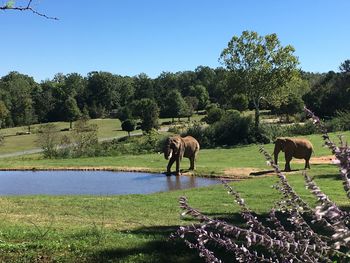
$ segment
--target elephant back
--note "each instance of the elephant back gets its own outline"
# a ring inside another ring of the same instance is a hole
[[[309,140],[305,139],[294,139],[295,145],[297,146],[294,153],[294,157],[299,158],[310,158],[311,155],[313,151],[313,146],[311,142]]]
[[[190,157],[197,153],[199,151],[200,147],[199,143],[198,142],[194,137],[190,136],[187,136],[182,138],[183,141],[185,146],[185,157]]]

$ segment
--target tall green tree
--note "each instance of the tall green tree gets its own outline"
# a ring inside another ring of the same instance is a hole
[[[343,61],[339,67],[340,71],[344,73],[349,73],[350,71],[350,60],[348,59],[344,61],[344,63]]]
[[[134,120],[130,119],[126,119],[126,120],[122,122],[121,126],[122,130],[128,132],[128,136],[130,137],[130,132],[134,131],[136,127],[136,122]]]
[[[154,100],[147,98],[142,99],[137,101],[134,101],[132,106],[133,110],[133,115],[136,117],[141,119],[141,129],[144,131],[148,132],[153,129],[157,129],[159,125],[158,121],[159,119],[159,109],[157,104]]]
[[[1,99],[0,101],[0,129],[2,128],[2,124],[3,122],[9,114],[9,110],[7,108],[5,104]]]
[[[174,118],[178,118],[187,114],[182,114],[186,112],[188,106],[181,94],[178,90],[173,90],[168,93],[168,94],[164,100],[164,108],[162,111],[162,116],[167,117],[171,117],[174,122]]]
[[[26,114],[25,114],[28,109],[33,108],[32,92],[38,84],[34,80],[32,77],[16,72],[10,72],[9,74],[1,78],[0,85],[0,89],[1,97],[10,113],[6,119],[7,126],[13,126],[22,125],[26,124]]]
[[[260,104],[262,99],[269,99],[283,90],[286,85],[297,72],[298,59],[294,54],[295,49],[290,45],[282,46],[276,34],[270,34],[263,36],[258,35],[258,33],[251,31],[243,31],[241,36],[235,36],[229,41],[228,45],[222,52],[220,56],[220,61],[234,74],[235,78],[240,84],[236,86],[241,92],[246,94],[253,103],[255,110],[255,127],[257,132],[259,128],[260,116]]]
[[[208,91],[205,86],[201,85],[190,86],[190,95],[196,97],[198,100],[198,110],[203,110],[209,103],[209,95]]]
[[[154,85],[154,81],[150,78],[145,73],[141,73],[133,78],[133,81],[135,89],[135,95],[134,93],[135,99],[139,100],[145,98],[154,99],[155,97]]]
[[[72,97],[68,97],[64,104],[65,112],[66,119],[70,122],[70,129],[72,129],[72,122],[75,121],[82,115],[77,104],[76,100]]]
[[[88,99],[87,103],[89,107],[92,107],[99,110],[91,110],[91,117],[95,118],[98,117],[101,112],[108,112],[119,107],[120,103],[120,96],[117,76],[114,75],[108,72],[97,72],[96,71],[88,73],[88,77],[87,92]]]

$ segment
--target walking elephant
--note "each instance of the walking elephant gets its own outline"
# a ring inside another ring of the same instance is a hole
[[[306,139],[290,138],[277,138],[275,142],[274,153],[274,161],[276,165],[278,161],[278,155],[280,151],[284,152],[285,154],[285,171],[291,171],[290,165],[290,161],[291,161],[293,157],[300,159],[305,159],[305,169],[310,167],[309,161],[311,157],[313,151],[313,147],[311,143],[311,142]]]
[[[184,156],[185,157],[190,159],[190,166],[189,170],[195,170],[195,160],[200,148],[198,141],[194,138],[190,136],[183,137],[179,136],[175,136],[173,137],[169,137],[166,141],[164,147],[164,156],[166,160],[169,160],[167,167],[167,175],[171,175],[171,167],[175,161],[176,163],[176,175],[180,175],[180,162]]]

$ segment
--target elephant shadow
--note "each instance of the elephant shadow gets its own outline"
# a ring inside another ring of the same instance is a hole
[[[264,170],[262,171],[252,172],[248,175],[253,176],[259,176],[271,174],[276,175],[275,170]],[[296,172],[304,170],[305,169],[293,169],[290,171],[286,171],[282,170],[283,173],[289,173]]]

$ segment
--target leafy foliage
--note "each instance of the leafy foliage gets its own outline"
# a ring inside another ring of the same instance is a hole
[[[124,131],[128,132],[129,138],[130,136],[130,132],[134,131],[136,127],[136,122],[134,120],[130,119],[126,119],[126,120],[122,122],[121,126],[123,131]]]
[[[254,142],[258,139],[255,136],[254,128],[251,116],[241,116],[239,112],[234,110],[228,111],[224,113],[219,109],[214,107],[209,110],[209,112],[213,112],[213,116],[211,113],[207,116],[211,119],[205,118],[206,121],[214,122],[208,126],[204,126],[198,123],[197,123],[190,127],[184,135],[190,135],[194,137],[198,140],[202,147],[206,148],[210,146],[231,146],[239,144],[246,144]],[[215,113],[219,112],[219,114]]]
[[[200,257],[204,258],[206,262],[223,262],[218,258],[223,254],[218,253],[218,247],[237,262],[348,262],[350,258],[350,229],[348,212],[342,210],[324,194],[311,178],[304,173],[305,185],[316,198],[318,205],[314,208],[310,207],[294,190],[284,175],[267,152],[261,147],[262,152],[275,171],[279,180],[275,188],[282,193],[282,200],[276,203],[274,208],[269,212],[268,223],[261,222],[246,205],[244,201],[236,191],[225,182],[224,183],[229,193],[241,209],[241,215],[246,222],[245,226],[236,226],[222,220],[212,218],[189,206],[186,197],[180,197],[180,206],[184,211],[181,216],[189,215],[201,221],[201,224],[181,227],[171,237],[181,237],[189,247],[198,251]],[[330,139],[324,126],[312,112],[306,109],[306,111],[323,134],[322,136],[326,144],[338,160],[340,169],[340,176],[343,181],[344,189],[348,198],[350,198],[350,181],[348,177],[350,170],[350,148],[341,140],[340,146],[336,146]]]
[[[296,68],[298,61],[297,57],[293,54],[295,50],[292,46],[288,45],[283,48],[276,34],[271,34],[264,36],[259,36],[256,32],[250,31],[243,31],[241,36],[234,36],[229,42],[227,46],[221,53],[220,59],[225,66],[231,71],[236,83],[235,88],[241,93],[245,93],[253,103],[256,115],[255,120],[255,125],[258,130],[259,123],[259,112],[261,99],[265,98],[272,98],[277,91],[281,92],[286,85],[297,73]]]
[[[146,98],[138,101],[134,101],[133,104],[133,115],[141,119],[141,128],[142,130],[147,132],[155,128],[158,128],[159,109],[155,101],[151,99]]]
[[[43,149],[43,152],[44,158],[52,158],[56,156],[57,155],[58,145],[59,145],[58,132],[57,127],[53,124],[48,124],[42,125],[39,130],[37,142],[39,146]]]

